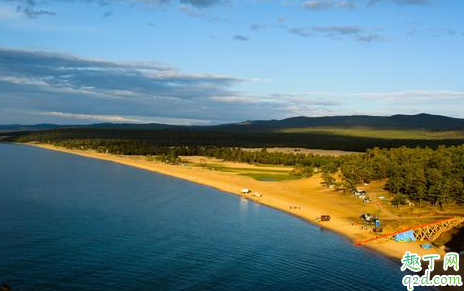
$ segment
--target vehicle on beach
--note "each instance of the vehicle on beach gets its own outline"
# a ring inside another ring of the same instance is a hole
[[[322,215],[316,218],[317,223],[318,222],[330,221],[331,218],[330,215]]]
[[[367,196],[367,192],[363,190],[354,190],[353,192],[353,196],[358,198],[360,199],[364,199],[368,198]]]

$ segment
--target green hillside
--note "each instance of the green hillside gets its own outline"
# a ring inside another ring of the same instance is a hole
[[[418,129],[414,130],[408,129],[384,129],[364,127],[309,127],[305,128],[291,128],[281,129],[276,132],[285,133],[310,133],[317,134],[336,135],[354,137],[363,137],[383,139],[403,139],[426,140],[458,139],[464,139],[464,130],[446,130],[442,131],[422,130]]]

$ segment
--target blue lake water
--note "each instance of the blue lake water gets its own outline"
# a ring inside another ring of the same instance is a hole
[[[362,248],[354,247],[347,239],[287,214],[208,187],[122,165],[25,146],[0,143],[0,281],[6,281],[16,290],[61,290],[259,290],[405,290],[401,283],[402,273],[396,263]]]

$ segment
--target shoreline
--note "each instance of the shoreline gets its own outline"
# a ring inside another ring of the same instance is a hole
[[[320,186],[320,179],[314,178],[309,178],[301,180],[284,182],[265,182],[257,181],[251,178],[198,168],[167,164],[155,161],[148,161],[146,157],[136,156],[128,156],[100,153],[88,150],[68,149],[47,144],[27,143],[18,143],[22,145],[32,146],[44,149],[117,163],[177,178],[216,189],[224,192],[248,199],[294,216],[323,229],[334,232],[350,240],[354,247],[354,242],[372,235],[364,230],[360,230],[357,224],[353,226],[354,220],[353,216],[348,215],[342,209],[349,206],[341,201],[340,205],[331,206],[332,202],[318,196],[327,195],[331,192]],[[437,248],[426,250],[420,248],[420,243],[404,243],[387,242],[380,244],[366,245],[361,247],[399,263],[406,250],[421,255],[435,253],[443,255],[444,251]],[[240,193],[241,189],[248,185],[253,192],[262,193],[263,197],[255,197]],[[315,218],[323,214],[330,214],[331,218],[330,222],[316,223]],[[319,194],[316,198],[305,196],[301,187],[305,187],[305,191]]]

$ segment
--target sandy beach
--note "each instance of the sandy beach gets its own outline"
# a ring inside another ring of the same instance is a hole
[[[179,178],[196,183],[209,186],[233,194],[238,195],[257,202],[286,212],[313,223],[322,228],[337,232],[354,242],[376,236],[370,230],[362,229],[362,224],[358,216],[363,213],[377,213],[382,210],[381,216],[385,221],[398,219],[395,215],[379,208],[377,203],[366,204],[356,198],[333,191],[321,185],[320,175],[316,175],[310,178],[275,182],[258,181],[250,177],[235,174],[231,172],[218,171],[200,167],[194,167],[189,164],[177,165],[171,165],[149,159],[144,156],[125,156],[100,153],[93,151],[68,149],[45,144],[29,144],[29,145],[51,150],[118,163]],[[425,250],[420,247],[420,243],[403,243],[387,242],[380,244],[372,244],[365,247],[378,252],[399,262],[406,251],[417,253],[421,255],[429,253],[445,254],[442,249],[434,248],[430,250]],[[247,188],[262,195],[260,198],[250,194],[241,194],[241,188]],[[316,222],[316,217],[326,214],[331,215],[331,220],[327,222]],[[229,163],[224,164],[233,164],[251,168],[258,166],[253,165]],[[375,182],[366,187],[376,187]],[[389,230],[387,225],[385,233],[394,229]],[[419,216],[416,221],[422,221]]]

